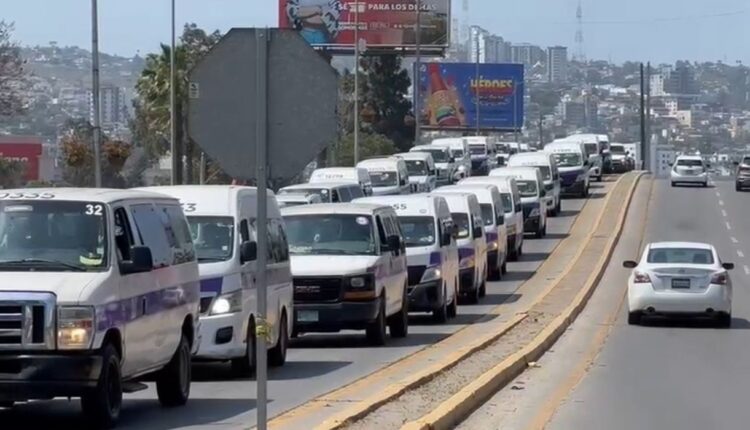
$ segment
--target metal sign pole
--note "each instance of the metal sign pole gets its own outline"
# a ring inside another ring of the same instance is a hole
[[[354,144],[354,165],[356,166],[359,161],[359,130],[360,126],[359,121],[359,73],[360,53],[359,30],[359,3],[353,3],[355,8],[355,27],[354,31],[355,65],[354,69],[355,73],[354,82]]]
[[[416,0],[417,13],[416,18],[416,28],[415,32],[416,42],[416,55],[413,86],[414,90],[414,97],[415,103],[414,108],[415,120],[415,145],[420,144],[421,132],[421,52],[421,0]]]
[[[476,135],[478,136],[480,133],[480,93],[481,89],[480,76],[480,54],[479,35],[478,30],[475,34],[476,40],[476,78],[475,89],[476,111]]]
[[[517,82],[513,78],[513,98],[514,102],[513,113],[514,139],[517,143],[519,140],[519,135],[518,137],[519,130],[517,114],[518,108],[518,99],[517,86]]]
[[[267,163],[268,75],[268,62],[269,30],[265,29],[257,31],[256,35],[257,51],[257,69],[256,92],[257,96],[256,113],[256,162],[257,206],[258,212],[256,218],[257,245],[256,278],[257,299],[258,307],[256,327],[256,350],[257,412],[257,430],[266,430],[267,426],[267,350],[266,335],[268,330],[267,323],[267,284],[266,280],[267,250],[267,174],[266,167]]]
[[[176,103],[176,67],[175,63],[176,55],[176,11],[175,0],[171,0],[171,34],[170,57],[170,141],[171,163],[171,174],[170,179],[171,185],[177,185],[178,179],[182,176],[179,172],[182,167],[180,163],[182,160],[178,158],[177,141],[177,132]]]
[[[99,59],[98,36],[98,9],[97,0],[92,0],[91,4],[92,22],[92,83],[93,133],[94,173],[95,187],[100,188],[102,185],[101,160],[101,120],[100,97],[100,80]]]

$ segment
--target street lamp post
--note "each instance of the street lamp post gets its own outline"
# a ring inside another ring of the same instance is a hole
[[[421,133],[421,0],[416,0],[416,25],[415,29],[416,47],[416,55],[413,86],[414,90],[414,105],[415,127],[415,145],[420,143]]]
[[[477,32],[475,33],[476,43],[476,70],[475,85],[476,119],[476,135],[479,136],[480,134],[480,93],[481,89],[480,76],[480,56],[479,33]]]
[[[171,174],[170,181],[172,185],[176,185],[180,176],[178,171],[180,170],[180,159],[177,147],[177,129],[176,106],[176,74],[175,59],[176,41],[175,37],[176,29],[176,9],[175,0],[171,0],[171,36],[170,59],[170,141],[171,163]]]
[[[97,0],[91,0],[92,26],[92,83],[93,133],[94,171],[95,185],[98,189],[102,186],[101,163],[101,122],[100,99],[100,82],[98,36],[98,9]]]
[[[359,2],[354,3],[350,3],[350,5],[354,4],[355,12],[354,46],[355,54],[355,65],[354,70],[355,74],[354,79],[354,158],[354,165],[356,166],[359,161],[359,130],[360,126],[359,97],[359,71],[360,53],[359,30]]]

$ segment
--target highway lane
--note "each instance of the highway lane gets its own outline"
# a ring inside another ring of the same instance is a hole
[[[588,372],[560,405],[546,428],[556,430],[605,428],[612,430],[640,428],[665,430],[714,428],[731,429],[747,428],[750,412],[747,406],[747,388],[750,384],[750,300],[750,216],[750,193],[736,193],[732,182],[718,180],[713,188],[670,188],[666,181],[659,181],[655,184],[645,228],[645,241],[688,240],[711,242],[716,246],[723,260],[735,262],[738,268],[731,274],[734,286],[733,321],[731,329],[718,329],[708,322],[684,321],[653,321],[647,326],[628,326],[626,305],[619,307],[616,320],[601,351],[588,367]],[[605,285],[612,295],[624,295],[626,271],[616,268],[622,261],[613,261],[604,280],[615,285]],[[554,349],[565,350],[564,338]],[[570,336],[569,342],[573,342],[576,336]],[[564,360],[572,357],[557,356]]]
[[[477,306],[460,306],[458,317],[445,325],[433,325],[429,318],[417,315],[412,318],[409,337],[399,340],[390,340],[385,347],[373,348],[365,344],[363,333],[346,333],[335,335],[305,335],[293,342],[288,361],[284,367],[270,370],[269,397],[269,413],[273,416],[341,386],[345,385],[438,341],[463,327],[476,321],[499,304],[513,302],[519,298],[514,293],[523,282],[531,276],[561,239],[565,237],[583,204],[584,200],[564,200],[562,216],[549,219],[548,238],[541,240],[526,240],[524,247],[525,254],[519,263],[509,263],[509,273],[502,281],[488,284],[488,295]],[[187,428],[246,428],[255,423],[255,384],[252,380],[233,380],[225,364],[202,364],[194,367],[194,380],[190,402],[187,408],[163,410],[159,407],[153,386],[142,392],[126,396],[119,429],[157,429],[161,430]],[[20,405],[9,411],[0,411],[0,419],[4,429],[33,428],[49,425],[75,426],[80,424],[78,401],[57,400]],[[593,190],[595,199],[604,197],[604,186],[597,184]]]

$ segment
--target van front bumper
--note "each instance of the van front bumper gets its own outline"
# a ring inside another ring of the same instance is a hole
[[[308,332],[336,332],[347,329],[356,330],[363,330],[376,319],[380,308],[380,299],[370,301],[356,302],[347,302],[312,304],[308,303],[302,304],[294,303],[294,318],[295,330],[301,333]]]
[[[524,233],[536,233],[540,228],[540,216],[536,216],[530,217],[524,220]]]
[[[83,353],[58,354],[54,355],[21,353],[11,354],[4,353],[0,354],[0,401],[21,401],[41,399],[50,399],[56,397],[79,397],[96,387],[102,368],[102,357],[95,352],[88,351]]]
[[[477,287],[475,281],[475,270],[474,266],[469,268],[463,269],[460,270],[459,279],[459,293],[466,295],[470,295],[476,291]]]
[[[210,316],[201,316],[200,321],[200,333],[201,339],[196,357],[199,360],[224,360],[244,356],[246,351],[244,331],[245,319],[242,313],[233,313],[233,314]]]
[[[409,287],[408,291],[409,305],[409,312],[431,312],[440,308],[446,300],[443,289],[441,288],[442,282],[441,280],[436,280]]]

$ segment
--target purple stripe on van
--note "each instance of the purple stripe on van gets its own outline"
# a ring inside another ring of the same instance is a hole
[[[488,232],[490,233],[486,233],[486,241],[487,243],[496,242],[498,239],[498,233],[496,232]]]
[[[458,249],[459,253],[459,259],[462,259],[474,256],[476,251],[472,248],[463,248],[463,247]]]
[[[216,295],[220,295],[222,291],[223,277],[204,279],[200,281],[200,293],[213,293]]]

